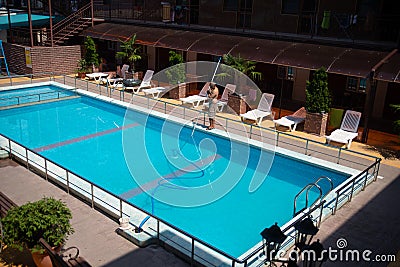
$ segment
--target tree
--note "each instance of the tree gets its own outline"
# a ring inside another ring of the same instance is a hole
[[[224,55],[223,56],[223,60],[224,64],[229,66],[241,72],[249,77],[254,81],[263,79],[262,78],[262,73],[260,72],[255,71],[256,66],[256,62],[252,61],[246,60],[245,59],[240,57],[240,54],[236,57],[230,54],[226,54]],[[225,76],[229,76],[231,75],[229,71],[225,70],[224,71],[226,72],[218,74],[220,75],[218,76],[222,78]]]
[[[325,68],[320,68],[314,72],[313,79],[306,82],[306,111],[313,113],[328,113],[330,109],[331,101],[331,97],[330,92],[328,86],[328,76],[326,72]]]
[[[96,50],[96,46],[93,39],[90,37],[86,37],[85,42],[84,40],[85,52],[85,56],[84,58],[88,67],[95,66],[99,66],[100,62],[99,56]]]
[[[141,49],[140,47],[135,44],[136,42],[136,34],[126,41],[119,41],[121,42],[120,46],[122,50],[123,51],[119,51],[116,53],[116,57],[120,59],[125,60],[129,63],[130,66],[133,71],[135,70],[135,65],[134,65],[136,61],[141,60],[141,55],[139,54]]]
[[[174,51],[169,51],[169,63],[171,67],[168,68],[165,72],[168,79],[170,83],[174,85],[180,83],[185,82],[186,78],[185,66],[182,64],[184,61],[182,55]]]

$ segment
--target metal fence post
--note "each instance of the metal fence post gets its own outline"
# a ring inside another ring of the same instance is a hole
[[[12,158],[11,149],[11,141],[12,140],[8,139],[9,147],[9,158],[11,159]]]
[[[94,186],[91,182],[91,200],[92,208],[94,208]]]
[[[338,154],[337,159],[338,157],[337,164],[339,164],[340,160],[341,152],[342,148],[340,147],[339,146]]]
[[[122,204],[122,199],[118,199],[120,200],[120,217],[122,218],[123,217]]]
[[[308,152],[308,150],[309,140],[307,139],[306,143],[305,154],[306,156]]]
[[[195,248],[194,244],[194,240],[192,237],[192,242],[191,257],[191,266],[194,266],[194,246]]]
[[[70,194],[69,178],[69,175],[67,170],[66,169],[66,173],[67,187],[67,193]]]
[[[47,160],[48,159],[44,158],[45,162],[45,176],[47,182],[48,180],[48,173],[47,164]]]
[[[28,155],[28,151],[25,147],[26,155],[26,166],[28,170],[29,168],[29,164]]]

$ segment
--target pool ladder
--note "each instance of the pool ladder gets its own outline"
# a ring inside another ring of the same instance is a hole
[[[294,206],[293,217],[294,217],[308,207],[309,198],[308,196],[310,189],[314,188],[314,187],[318,189],[319,193],[319,197],[316,199],[314,203],[310,205],[310,207],[314,205],[316,203],[322,201],[323,198],[330,193],[333,189],[333,183],[331,179],[329,177],[325,176],[321,176],[313,183],[308,184],[299,191],[299,193],[295,196],[294,201]],[[305,206],[297,212],[297,201],[298,197],[304,192],[305,192],[306,196]],[[328,181],[330,185],[330,189],[324,194],[321,188],[318,184],[321,180],[326,180]]]

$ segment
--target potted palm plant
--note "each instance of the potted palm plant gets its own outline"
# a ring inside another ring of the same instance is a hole
[[[87,63],[85,59],[83,58],[79,60],[78,60],[76,72],[78,77],[82,79],[86,77],[86,73],[90,72],[89,71],[89,68]]]
[[[328,114],[330,108],[331,102],[331,96],[330,92],[328,88],[328,77],[325,68],[320,68],[314,72],[312,81],[306,81],[306,105],[305,107],[307,112],[305,121],[304,130],[310,133],[315,133],[321,136],[325,134],[327,122]]]
[[[136,34],[126,41],[119,41],[121,42],[120,46],[122,51],[118,51],[116,54],[116,58],[122,59],[123,60],[129,63],[130,66],[132,71],[135,71],[135,62],[139,60],[142,58],[140,54],[141,48],[141,47],[136,45]]]
[[[236,90],[236,94],[228,95],[228,104],[237,114],[241,114],[247,112],[247,105],[251,104],[249,100],[247,100],[247,103],[240,97],[236,95],[237,94],[248,95],[249,93],[249,88],[247,85],[248,79],[247,81],[246,76],[250,78],[253,81],[259,81],[263,78],[261,72],[256,71],[256,62],[244,59],[240,55],[236,56],[229,54],[225,54],[223,57],[223,63],[228,66],[221,65],[222,72],[216,75],[216,78],[223,84],[227,78],[233,79],[232,83],[237,85]],[[245,75],[238,75],[239,72],[243,73]],[[233,70],[239,71],[237,73]]]
[[[46,259],[46,255],[39,242],[39,238],[43,238],[53,247],[61,247],[65,242],[69,235],[73,233],[73,229],[70,222],[72,215],[68,207],[60,200],[46,197],[36,202],[30,202],[21,206],[10,209],[1,221],[3,228],[3,241],[6,245],[21,251],[25,248],[30,249],[34,261],[37,266],[44,266],[40,263],[50,262],[50,259]]]

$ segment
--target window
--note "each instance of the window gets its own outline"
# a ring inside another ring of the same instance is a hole
[[[282,0],[282,9],[281,13],[284,14],[298,14],[299,10],[299,1],[301,0]]]
[[[294,76],[295,72],[293,67],[278,66],[277,73],[277,78],[280,79],[289,80],[293,81],[294,80]]]
[[[239,0],[224,0],[223,7],[223,11],[238,11]]]
[[[253,0],[241,0],[240,3],[240,11],[243,12],[252,12]]]
[[[107,49],[110,50],[115,51],[116,49],[116,42],[107,40],[106,43],[107,41]]]
[[[365,78],[348,77],[347,80],[346,90],[349,91],[363,93],[367,92],[366,91],[367,79]]]

